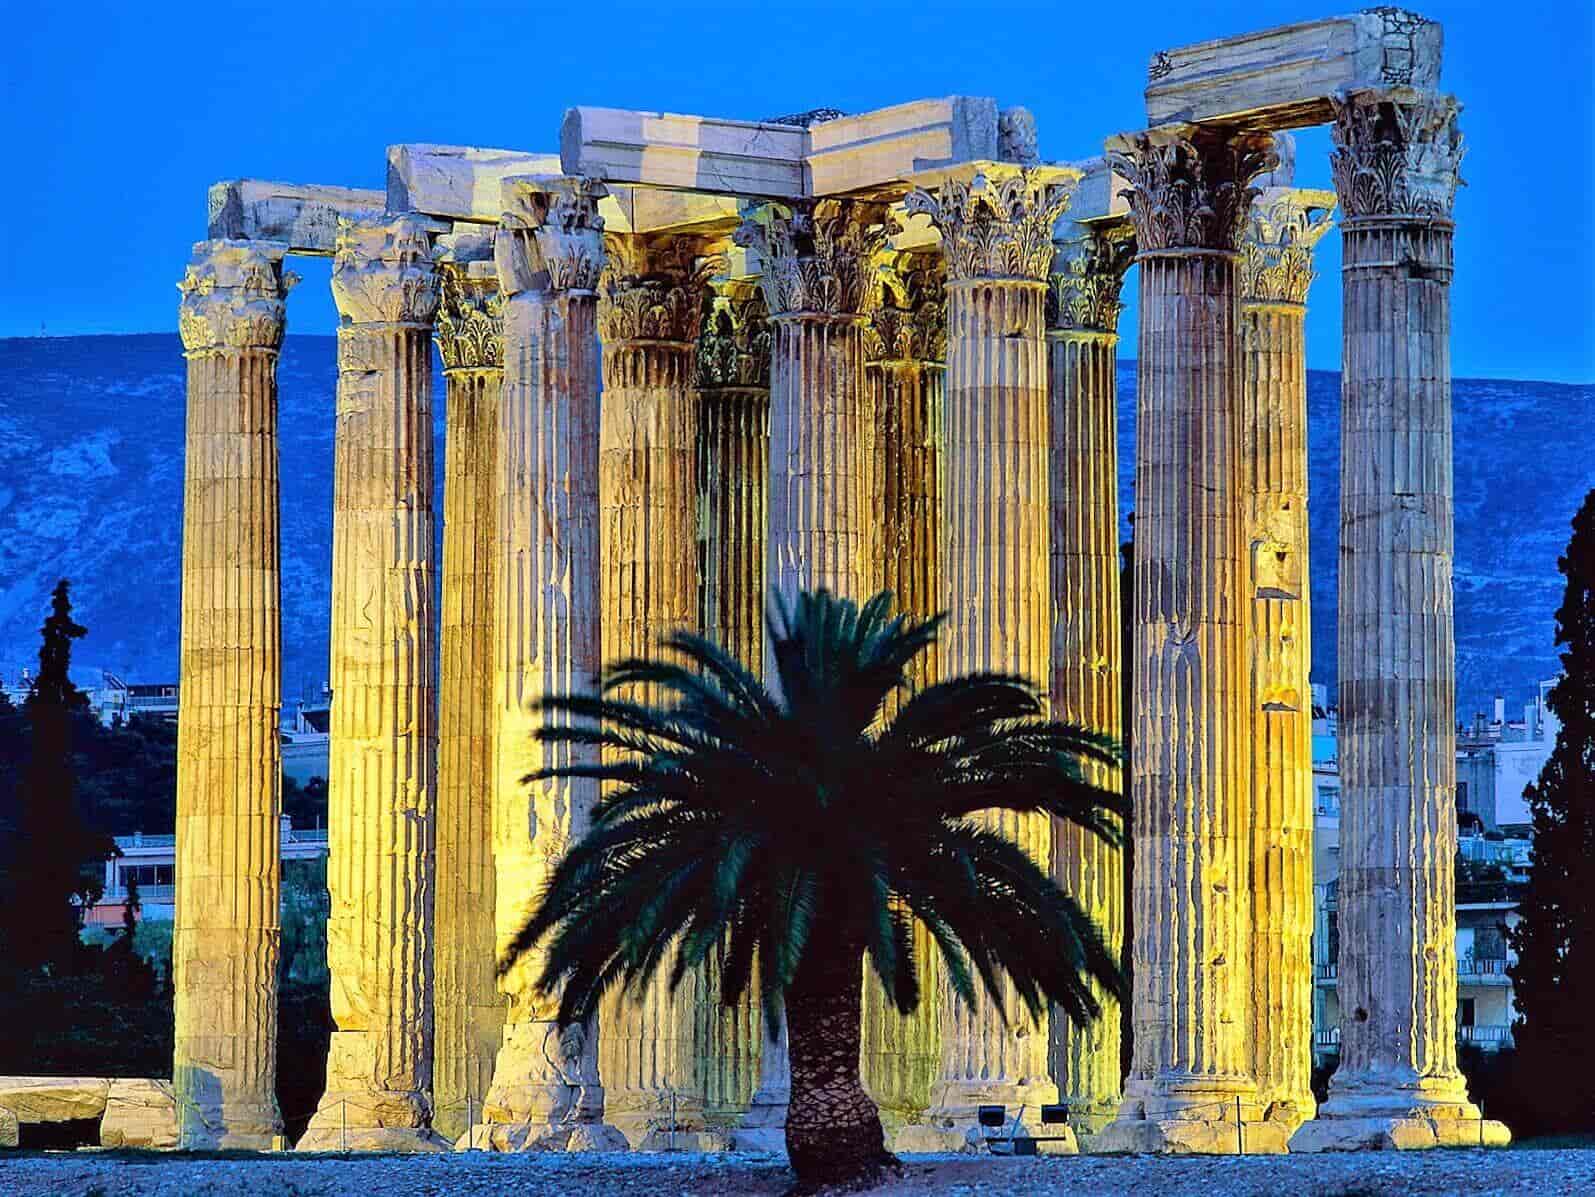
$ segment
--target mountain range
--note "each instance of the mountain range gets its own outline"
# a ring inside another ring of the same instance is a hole
[[[80,679],[109,669],[128,681],[171,681],[177,674],[184,421],[184,363],[175,334],[0,339],[0,677],[12,682],[23,667],[33,667],[50,589],[59,577],[71,578],[76,616],[90,631],[74,652]],[[1510,711],[1529,699],[1537,682],[1558,672],[1553,617],[1563,589],[1557,566],[1573,513],[1595,478],[1595,386],[1495,380],[1458,380],[1454,383],[1456,526],[1455,580],[1460,718],[1487,708],[1494,694],[1506,695]],[[279,366],[283,555],[284,703],[313,694],[327,678],[335,363],[333,337],[288,336]],[[1334,687],[1340,376],[1308,372],[1313,653],[1312,679]],[[1134,362],[1122,361],[1119,370],[1121,514],[1133,509]],[[437,435],[443,434],[442,379],[437,379]]]

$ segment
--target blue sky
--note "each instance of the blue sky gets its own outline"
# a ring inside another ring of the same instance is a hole
[[[857,112],[921,96],[980,93],[1036,112],[1044,157],[1070,160],[1098,152],[1103,135],[1145,125],[1141,97],[1146,59],[1157,49],[1354,8],[1337,0],[1186,3],[907,3],[701,4],[688,0],[594,4],[265,2],[35,4],[9,22],[0,57],[7,227],[0,245],[0,336],[173,330],[179,277],[191,242],[203,236],[207,184],[237,176],[382,187],[386,144],[417,140],[551,151],[565,106],[582,103],[754,118],[826,105]],[[1453,363],[1456,375],[1595,382],[1595,121],[1590,64],[1595,55],[1593,0],[1431,1],[1416,6],[1446,25],[1445,86],[1463,100],[1467,187],[1459,198]],[[1309,324],[1309,364],[1331,370],[1339,365],[1338,237],[1322,244]],[[330,334],[335,324],[324,262],[310,262],[290,307],[291,331]],[[1298,183],[1328,187],[1327,133],[1314,129],[1300,138]],[[1124,352],[1133,354],[1133,311],[1126,314]]]

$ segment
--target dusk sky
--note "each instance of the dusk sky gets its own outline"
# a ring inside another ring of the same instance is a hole
[[[920,97],[965,93],[1028,106],[1037,115],[1044,158],[1070,160],[1098,153],[1104,135],[1145,125],[1141,96],[1149,54],[1161,48],[1354,9],[1335,0],[1190,3],[915,3],[697,4],[687,1],[603,4],[214,2],[203,4],[36,4],[10,22],[0,55],[7,99],[0,107],[9,222],[0,256],[0,337],[174,330],[180,277],[192,242],[204,236],[208,184],[236,176],[381,188],[386,144],[412,140],[553,152],[564,107],[591,104],[754,119],[823,106],[858,112]],[[1592,102],[1595,8],[1590,0],[1502,3],[1430,0],[1416,7],[1446,26],[1444,85],[1464,103],[1465,187],[1458,200],[1453,355],[1455,375],[1595,382],[1595,106]],[[1339,241],[1333,234],[1321,245],[1309,319],[1309,365],[1339,368]],[[294,264],[305,280],[290,300],[289,332],[328,334],[336,327],[325,260]],[[1297,183],[1329,187],[1326,131],[1300,135]],[[1134,356],[1133,309],[1122,326],[1124,355]]]

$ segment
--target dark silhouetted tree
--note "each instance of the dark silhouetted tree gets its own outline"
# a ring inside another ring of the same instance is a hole
[[[1519,1018],[1513,1027],[1526,1086],[1540,1101],[1544,1128],[1588,1126],[1595,1117],[1595,887],[1590,881],[1590,862],[1595,859],[1595,491],[1589,493],[1573,521],[1571,541],[1558,566],[1566,579],[1565,596],[1556,617],[1563,672],[1547,699],[1561,724],[1552,753],[1537,781],[1525,790],[1533,821],[1533,856],[1519,923],[1510,935],[1518,959],[1511,969]]]
[[[17,967],[68,967],[77,949],[83,901],[98,894],[98,883],[85,869],[86,863],[103,861],[114,849],[109,839],[88,829],[82,817],[76,792],[73,753],[73,715],[87,707],[87,699],[70,681],[71,645],[87,631],[72,619],[68,580],[62,579],[52,593],[51,612],[43,625],[38,672],[23,708],[29,731],[28,759],[18,794],[17,831],[10,868],[11,883],[5,906],[5,948]]]

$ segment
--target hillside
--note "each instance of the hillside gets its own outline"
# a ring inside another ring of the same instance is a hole
[[[175,335],[0,340],[0,676],[10,678],[32,662],[50,587],[60,575],[72,578],[79,619],[91,629],[75,655],[81,667],[112,669],[129,680],[162,681],[176,676],[184,407],[183,362]],[[1561,594],[1556,562],[1578,501],[1595,480],[1595,387],[1528,382],[1460,380],[1455,384],[1457,528],[1456,590],[1460,713],[1481,709],[1500,691],[1512,709],[1524,702],[1537,679],[1554,674],[1553,615]],[[290,336],[280,367],[283,496],[284,694],[289,702],[326,681],[335,342],[325,337]],[[1309,374],[1313,591],[1314,681],[1334,681],[1338,428],[1338,374],[1314,371]],[[1134,363],[1120,370],[1123,508],[1132,507]]]

